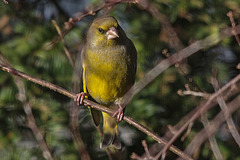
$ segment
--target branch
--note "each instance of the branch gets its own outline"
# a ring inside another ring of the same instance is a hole
[[[66,23],[65,21],[65,26],[62,32],[63,37],[73,28],[75,27],[76,23],[80,21],[84,18],[91,15],[96,15],[97,13],[105,8],[112,7],[118,4],[123,3],[137,3],[137,0],[117,0],[113,1],[108,1],[105,3],[97,7],[94,8],[96,9],[88,9],[78,13],[76,13],[74,18],[70,18]],[[50,46],[53,46],[60,41],[60,37],[56,36],[56,38],[55,36],[51,42]],[[89,8],[88,6],[87,8]]]
[[[42,151],[43,157],[48,160],[53,160],[53,158],[45,140],[36,123],[34,116],[32,112],[32,108],[28,102],[27,102],[26,98],[25,89],[24,85],[22,81],[19,77],[14,77],[16,85],[17,85],[19,91],[19,95],[18,99],[23,103],[23,108],[25,113],[27,117],[28,122],[27,123],[29,127],[32,131]]]
[[[191,155],[195,152],[197,148],[199,148],[204,141],[208,138],[208,136],[215,134],[218,130],[218,129],[225,120],[226,119],[222,118],[227,113],[225,112],[229,112],[228,116],[229,116],[233,113],[238,109],[239,109],[240,105],[239,106],[240,99],[240,95],[227,104],[228,108],[229,109],[224,109],[218,113],[212,121],[203,129],[196,135],[195,136],[191,142],[187,147],[185,150],[185,152]]]
[[[208,37],[203,40],[197,41],[189,46],[161,62],[146,74],[145,77],[135,84],[128,92],[124,97],[125,103],[123,104],[128,104],[134,95],[138,94],[139,92],[151,82],[160,74],[169,67],[174,64],[180,61],[193,54],[201,49],[214,45],[219,42],[223,39],[231,36],[232,35],[231,28],[224,29],[221,33],[212,35]],[[6,66],[2,65],[0,65],[1,69],[6,71],[10,73],[21,77],[43,86],[53,90],[60,93],[73,99],[75,98],[75,94],[55,85],[42,80],[36,79],[21,72],[19,72],[14,69],[10,68],[6,68]],[[95,105],[91,102],[85,98],[84,103],[86,103],[91,104],[95,106],[91,106],[96,109],[107,113],[111,115],[112,115],[113,111],[105,107],[103,108],[99,105]],[[189,120],[178,132],[170,141],[165,147],[163,151],[165,152],[166,150],[173,142],[186,128],[190,122]],[[131,124],[135,124],[134,127],[138,126],[140,130],[149,135],[151,131],[146,130],[145,131],[143,126],[139,126],[133,121],[126,116],[125,115],[124,120]],[[206,104],[201,111],[205,111],[209,108],[208,106],[215,98],[215,96],[211,96],[209,100]],[[156,135],[153,134],[152,137],[160,143],[164,144],[167,143]],[[199,112],[194,114],[194,116],[192,116],[191,120],[194,120],[199,117]],[[240,33],[240,27],[239,25],[235,28],[237,33]],[[170,147],[170,148],[174,153],[179,154],[174,148]],[[133,91],[133,96],[128,96],[132,93]],[[226,87],[225,89],[221,89],[225,91]]]
[[[206,98],[206,100],[209,96],[210,98],[210,94],[203,92],[199,92],[188,90],[184,91],[182,90],[178,90],[177,93],[178,94],[181,96],[188,95],[196,96]]]
[[[152,160],[156,160],[158,159],[154,159],[156,158],[151,156],[145,139],[144,141],[143,139],[142,144],[142,145],[144,149],[147,156],[145,157],[150,160],[150,159]],[[133,152],[131,156],[131,159],[140,160],[142,160],[142,158],[137,155],[137,154]]]
[[[138,4],[140,9],[143,9],[150,13],[155,19],[159,21],[162,27],[162,32],[166,33],[166,37],[168,38],[164,39],[167,43],[177,51],[182,50],[184,47],[183,43],[180,40],[177,35],[168,18],[168,17],[158,11],[160,10],[148,0],[137,0],[137,4]]]
[[[219,105],[222,110],[226,110],[226,111],[224,115],[224,117],[227,123],[229,130],[237,144],[238,144],[238,145],[240,149],[240,136],[236,128],[232,118],[229,114],[229,111],[227,106],[226,103],[222,97],[222,95],[220,95],[217,97],[217,101]],[[219,89],[219,85],[217,79],[216,80],[213,76],[211,79],[211,82],[213,86],[215,91],[217,91]]]
[[[208,130],[205,128],[209,125],[210,125],[209,121],[208,121],[206,113],[201,116],[201,120],[203,124],[205,129],[208,136],[208,139],[212,150],[215,157],[215,159],[219,160],[223,160],[223,157],[220,151],[215,138],[214,135],[210,135]]]
[[[14,76],[12,76],[14,79],[14,81],[18,89],[19,93],[17,97],[22,103],[23,105],[23,109],[27,117],[27,123],[28,127],[32,130],[34,137],[35,135],[36,140],[39,145],[41,150],[42,150],[43,157],[48,160],[53,160],[52,154],[51,153],[44,138],[37,125],[33,114],[32,112],[32,108],[30,105],[27,101],[26,93],[24,84],[22,80],[18,77]],[[5,64],[10,67],[11,67],[10,63],[1,55],[1,51],[0,53],[0,62]]]
[[[239,74],[224,86],[221,88],[211,96],[209,98],[205,103],[201,105],[198,112],[195,112],[189,120],[175,133],[173,137],[169,140],[167,145],[165,145],[161,152],[161,154],[165,153],[168,148],[180,135],[188,126],[189,124],[194,122],[197,119],[204,113],[211,108],[211,105],[212,101],[216,100],[216,98],[228,89],[235,85],[239,80],[240,82],[240,74]]]
[[[54,25],[56,29],[63,44],[65,53],[67,56],[72,66],[74,66],[74,64],[71,56],[69,51],[68,51],[66,42],[65,41],[61,31],[56,21],[57,20],[52,20],[52,22]]]
[[[78,122],[79,114],[78,109],[80,109],[76,106],[77,105],[72,103],[69,110],[70,114],[69,124],[70,126],[70,130],[72,134],[72,137],[76,145],[76,147],[81,157],[81,159],[88,160],[90,160],[90,157],[88,152],[86,149],[80,133],[79,128]],[[66,43],[63,36],[61,31],[60,28],[55,20],[52,20],[52,22],[54,25],[57,31],[62,42],[64,47],[64,51],[68,58],[72,66],[73,67],[74,67],[74,63],[71,56]]]
[[[35,78],[24,73],[16,70],[13,68],[8,67],[2,64],[0,64],[0,69],[2,69],[4,71],[8,72],[13,75],[23,78],[42,86],[50,89],[54,91],[64,95],[72,99],[75,99],[76,95],[76,94],[69,91],[51,83]],[[146,134],[151,137],[158,142],[163,145],[166,145],[167,143],[165,140],[158,136],[158,135],[139,123],[128,116],[124,116],[123,119],[125,121],[131,125],[135,126],[135,127]],[[88,104],[89,105],[93,108],[98,110],[110,114],[108,115],[113,115],[114,111],[114,110],[111,109],[98,104],[94,102],[87,99],[84,99],[84,104]],[[172,145],[169,148],[170,150],[179,156],[183,158],[188,160],[192,160],[192,158],[188,156],[188,155],[184,153],[176,147]]]
[[[174,54],[168,58],[162,61],[147,73],[146,73],[144,77],[135,84],[128,92],[124,97],[124,101],[123,106],[126,106],[131,100],[133,96],[137,94],[144,88],[149,84],[164,71],[171,66],[180,61],[190,56],[200,50],[215,45],[220,42],[220,41],[233,35],[232,30],[232,28],[227,28],[220,32],[220,33],[209,36],[203,40],[200,40],[193,43],[187,47],[178,52]],[[236,33],[239,34],[240,32],[240,25],[239,25],[235,27]]]
[[[201,110],[202,106],[203,103],[206,103],[206,100],[199,105],[196,107],[186,115],[182,118],[179,121],[176,125],[172,127],[164,134],[163,138],[167,140],[167,141],[174,136],[175,133],[186,123],[187,123],[190,118],[195,114]],[[240,82],[238,82],[238,83],[222,93],[223,96],[224,94],[223,99],[225,100],[229,99],[231,96],[235,95],[240,92]],[[159,149],[160,151],[162,148],[162,146],[157,143],[156,143],[152,145],[150,149],[151,153],[151,155],[155,155],[159,153]],[[218,104],[216,100],[214,100],[209,104],[209,108],[211,108]],[[198,137],[196,137],[196,141],[198,141],[199,137],[202,138],[202,133],[198,135],[200,136]],[[192,122],[189,123],[188,128],[194,123]],[[191,150],[194,146],[192,145],[188,147]],[[187,152],[187,153],[192,155],[194,153],[192,152]],[[197,147],[193,150],[195,150],[199,147]],[[143,159],[145,155],[143,155],[142,157]],[[227,106],[231,107],[230,104]],[[221,119],[223,116],[224,115],[221,115]],[[238,100],[240,101],[240,96]],[[236,101],[237,103],[237,100]]]
[[[231,12],[230,10],[227,14],[228,18],[229,17],[232,27],[232,32],[235,37],[236,40],[239,46],[240,46],[240,40],[235,30],[236,25],[234,19],[232,10]]]
[[[75,104],[71,104],[70,109],[70,115],[69,122],[70,130],[72,134],[73,139],[76,145],[76,147],[80,155],[81,159],[88,160],[90,160],[91,159],[87,150],[86,149],[83,141],[79,131],[79,126],[78,122],[80,121],[78,121],[79,115],[79,107]]]

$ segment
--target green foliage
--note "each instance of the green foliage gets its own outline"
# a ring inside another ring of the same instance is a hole
[[[9,1],[9,5],[4,5],[0,0],[0,51],[13,67],[34,77],[45,80],[70,90],[74,90],[72,83],[73,79],[73,68],[64,52],[61,41],[51,46],[54,37],[58,36],[57,31],[49,19],[57,19],[58,23],[63,30],[64,22],[68,20],[71,11],[67,7],[57,6],[60,2],[49,0],[45,2],[39,1],[34,3],[29,1]],[[164,134],[168,125],[175,125],[185,115],[192,110],[201,102],[202,98],[190,96],[181,96],[177,94],[178,89],[185,90],[185,86],[188,82],[177,68],[173,66],[164,71],[160,76],[140,92],[127,107],[126,114],[160,135]],[[233,11],[234,17],[240,17],[240,1],[233,0],[223,1],[206,1],[202,0],[194,1],[183,0],[179,1],[169,0],[157,0],[151,3],[157,8],[159,12],[167,16],[181,42],[186,46],[196,41],[218,32],[231,24],[226,14],[229,10]],[[36,122],[48,145],[55,159],[81,159],[72,137],[69,126],[69,114],[70,100],[64,96],[27,81],[23,80],[26,91],[27,101],[31,105]],[[14,80],[8,73],[0,71],[0,159],[43,159],[41,150],[33,134],[27,125],[27,121],[22,102],[18,100],[19,92]],[[134,42],[138,52],[138,61],[137,80],[141,79],[148,71],[166,57],[161,53],[166,48],[171,55],[177,51],[167,42],[170,38],[163,38],[166,33],[162,29],[162,24],[148,12],[134,4],[117,4],[110,13],[117,18],[130,39]],[[239,72],[235,67],[239,60],[240,49],[233,37],[224,40],[216,46],[205,49],[196,53],[187,59],[187,65],[183,67],[184,72],[204,91],[210,93],[214,91],[210,81],[214,70],[217,74],[217,78],[221,85],[226,83]],[[107,154],[99,149],[100,136],[93,124],[86,108],[80,107],[79,112],[79,124],[81,136],[92,159],[108,159]],[[78,23],[65,37],[71,55],[75,61],[85,33],[94,16],[88,16]],[[155,143],[152,139],[126,123],[120,123],[121,128],[129,127],[129,133],[125,133],[133,141],[126,146],[128,160],[132,152],[144,154],[140,141],[146,139],[148,144]],[[217,142],[224,159],[240,159],[237,148],[232,138],[227,137],[217,137]],[[215,159],[208,142],[201,146],[198,159]],[[188,145],[192,138],[202,126],[197,123],[192,129],[192,133],[184,142],[184,146]],[[212,117],[216,114],[216,110],[208,113]],[[97,0],[92,0],[90,4],[99,4]],[[175,142],[178,147],[183,148],[182,143]],[[80,1],[75,4],[80,6],[84,4]],[[233,117],[238,117],[240,112],[236,112]],[[237,120],[236,126],[239,127],[239,120]],[[65,1],[66,5],[71,2]],[[235,22],[240,23],[237,18]],[[50,3],[53,7],[49,8]],[[126,137],[122,139],[127,141]],[[48,13],[53,15],[47,16]]]

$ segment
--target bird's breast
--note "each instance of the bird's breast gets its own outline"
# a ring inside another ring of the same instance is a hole
[[[129,81],[128,76],[131,71],[129,65],[130,61],[128,56],[124,49],[117,49],[119,50],[114,49],[108,50],[104,52],[97,51],[93,52],[89,52],[87,57],[86,64],[86,83],[88,91],[93,98],[100,103],[107,105],[114,103],[117,99],[122,97],[128,90],[132,85]]]

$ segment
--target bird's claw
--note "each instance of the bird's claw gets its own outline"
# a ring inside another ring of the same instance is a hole
[[[112,117],[116,117],[117,118],[117,122],[123,121],[122,120],[124,115],[123,110],[124,112],[124,108],[120,105],[119,105],[118,109],[115,111]]]
[[[83,104],[83,100],[85,99],[85,96],[89,96],[89,94],[87,93],[82,92],[77,94],[76,95],[76,96],[74,100],[75,101],[77,102],[77,105],[79,105]]]

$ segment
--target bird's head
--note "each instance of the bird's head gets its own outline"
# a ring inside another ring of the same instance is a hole
[[[115,18],[110,16],[105,16],[107,17],[101,17],[94,20],[91,25],[88,32],[87,37],[87,41],[91,44],[95,46],[96,45],[111,45],[121,41],[121,39],[126,38],[123,36],[126,36],[124,32],[120,26]]]

